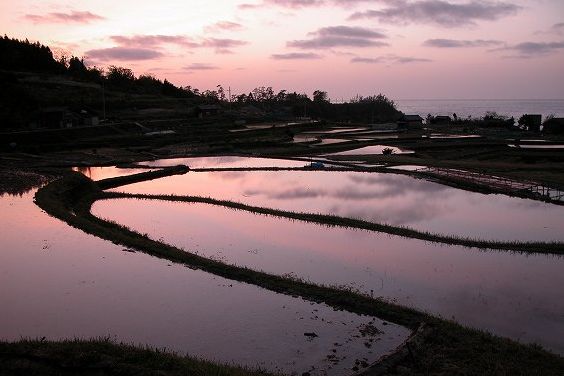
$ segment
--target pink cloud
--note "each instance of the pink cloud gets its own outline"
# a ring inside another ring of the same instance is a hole
[[[183,68],[190,71],[195,70],[215,70],[220,68],[216,66],[206,63],[194,63],[190,65]]]
[[[110,37],[111,40],[119,45],[119,47],[133,47],[158,49],[168,44],[176,45],[187,48],[214,48],[216,53],[225,54],[232,53],[231,49],[239,46],[248,45],[247,41],[234,39],[216,38],[200,38],[196,39],[180,35],[141,35],[125,36],[115,35]]]
[[[28,14],[23,17],[35,23],[89,23],[97,21],[105,20],[105,18],[101,16],[92,13],[88,11],[71,11],[70,13],[52,12],[44,15]]]
[[[93,59],[97,61],[111,61],[115,60],[126,61],[150,60],[162,57],[164,55],[157,51],[151,49],[118,47],[111,47],[113,48],[97,49],[90,50],[85,53],[87,59]]]
[[[244,26],[238,23],[233,22],[229,21],[220,21],[212,25],[207,26],[205,29],[206,32],[231,31],[239,31],[244,29]]]
[[[159,47],[164,44],[173,44],[182,46],[195,48],[200,46],[200,44],[185,36],[179,35],[139,35],[127,36],[115,35],[110,37],[110,39],[121,46],[152,47]]]

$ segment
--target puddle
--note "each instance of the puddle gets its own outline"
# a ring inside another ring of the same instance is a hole
[[[370,363],[397,346],[410,334],[405,328],[373,318],[334,310],[322,304],[313,304],[304,300],[270,292],[253,286],[228,280],[139,253],[125,252],[123,248],[84,233],[48,216],[32,203],[33,192],[20,197],[8,196],[0,197],[0,209],[3,215],[0,227],[0,300],[3,304],[0,319],[0,339],[17,340],[23,337],[57,339],[109,336],[113,340],[162,348],[222,362],[264,368],[270,371],[301,374],[315,367],[314,375],[341,375],[352,368],[356,359],[368,358]],[[381,331],[363,338],[361,332],[368,325],[372,325]],[[303,333],[315,333],[318,337],[308,337]]]
[[[212,259],[281,275],[286,273],[317,283],[347,286],[437,315],[523,342],[536,342],[564,355],[564,294],[558,286],[564,285],[564,258],[544,255],[521,255],[504,252],[486,252],[391,236],[380,233],[334,227],[330,228],[319,225],[238,211],[212,205],[146,200],[121,199],[96,202],[92,211],[95,215],[108,218],[159,239]]]
[[[543,202],[500,195],[475,193],[404,175],[377,173],[321,171],[235,171],[231,172],[195,172],[119,187],[114,190],[135,193],[190,195],[242,202],[254,206],[268,207],[291,211],[329,214],[414,228],[418,230],[476,238],[506,240],[564,240],[564,207]]]

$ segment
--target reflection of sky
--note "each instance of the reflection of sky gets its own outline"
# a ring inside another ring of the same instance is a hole
[[[111,219],[190,251],[236,264],[277,274],[292,273],[313,282],[336,285],[351,285],[369,293],[372,289],[375,296],[381,296],[449,318],[453,317],[465,324],[493,331],[498,334],[526,341],[536,341],[564,353],[564,341],[560,333],[564,332],[564,292],[554,286],[564,285],[563,258],[539,255],[533,256],[517,255],[505,252],[486,252],[398,237],[380,233],[324,226],[237,211],[211,205],[144,200],[123,199],[97,202],[92,210],[94,214]]]
[[[95,181],[110,178],[139,173],[143,172],[152,171],[149,169],[132,169],[126,168],[124,169],[115,167],[74,167],[73,170],[80,172],[84,175]]]
[[[370,145],[372,146],[367,146],[355,149],[339,152],[328,154],[326,155],[337,156],[351,156],[358,155],[379,154],[383,154],[384,149],[391,149],[394,154],[399,154],[414,153],[411,151],[394,147],[382,145]]]
[[[189,166],[191,168],[239,168],[278,167],[303,167],[308,163],[301,161],[264,158],[241,157],[235,156],[223,156],[221,157],[209,157],[187,158],[162,159],[160,160],[143,162],[139,164],[141,165],[159,167],[180,165],[180,164]]]
[[[256,171],[252,172],[237,172],[191,173],[121,187],[115,190],[139,193],[184,194],[203,196],[243,202],[251,205],[270,207],[301,212],[325,213],[411,227],[432,232],[490,239],[517,240],[564,240],[564,208],[536,201],[509,197],[502,195],[487,195],[465,191],[430,182],[401,175],[352,172],[303,171]]]
[[[0,340],[17,340],[23,337],[57,339],[108,336],[116,340],[162,348],[228,363],[232,362],[253,367],[258,366],[273,371],[301,374],[312,365],[324,370],[334,342],[342,343],[338,355],[349,355],[348,359],[328,373],[339,375],[352,368],[355,356],[366,357],[373,361],[402,342],[409,332],[394,325],[381,326],[378,319],[376,326],[385,332],[370,350],[365,347],[362,338],[357,338],[359,325],[371,321],[370,317],[360,316],[265,290],[248,284],[238,283],[139,253],[123,252],[121,247],[86,234],[46,215],[33,202],[33,193],[20,197],[1,197],[0,202],[0,300],[2,307],[0,318]],[[314,343],[306,340],[303,332],[316,332],[319,336]]]

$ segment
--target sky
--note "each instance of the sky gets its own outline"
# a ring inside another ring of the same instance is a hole
[[[150,74],[178,85],[195,87],[201,90],[230,87],[233,94],[246,93],[259,86],[272,86],[276,92],[283,89],[311,94],[315,90],[325,90],[333,101],[347,100],[356,95],[384,94],[393,99],[564,99],[564,0],[212,0],[161,0],[157,1],[121,0],[41,0],[0,0],[0,32],[12,37],[37,41],[50,46],[56,53],[84,57],[86,64],[102,67],[113,65],[131,68],[137,75]]]

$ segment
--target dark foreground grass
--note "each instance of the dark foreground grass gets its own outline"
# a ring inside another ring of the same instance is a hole
[[[230,365],[223,365],[196,358],[176,354],[165,350],[115,343],[105,338],[100,339],[51,341],[23,339],[12,343],[0,342],[0,375],[39,375],[43,376],[68,375],[124,375],[138,376],[153,375],[170,376],[183,375],[204,376],[211,375],[218,376],[222,375],[239,376],[265,376],[273,374]]]
[[[466,375],[498,374],[503,375],[564,375],[564,359],[535,346],[524,345],[476,330],[465,328],[455,323],[443,320],[412,309],[376,299],[354,292],[260,272],[246,268],[228,265],[190,253],[130,230],[123,226],[96,218],[90,212],[91,203],[105,196],[97,185],[88,178],[76,173],[71,174],[40,189],[36,195],[36,203],[48,213],[88,233],[143,252],[226,278],[255,285],[272,291],[326,304],[335,308],[378,317],[415,330],[424,323],[429,329],[416,345],[410,346],[408,354],[387,365],[382,372],[389,374],[451,375],[455,374]],[[376,367],[369,372],[377,372]]]

